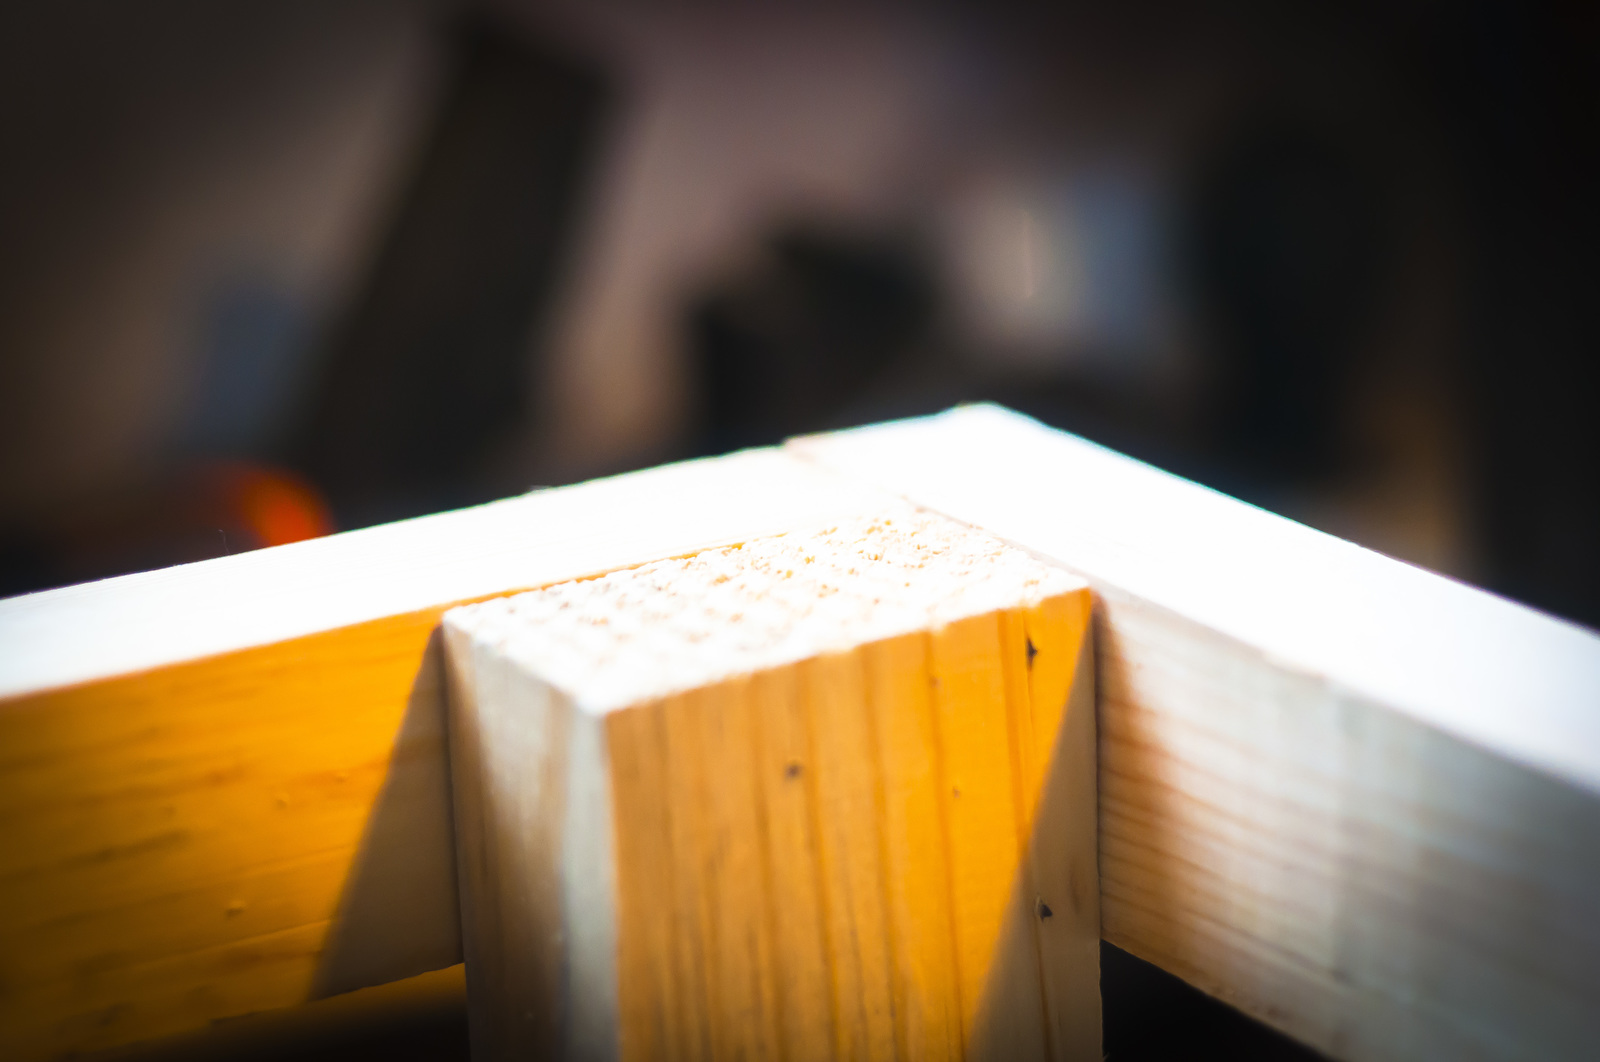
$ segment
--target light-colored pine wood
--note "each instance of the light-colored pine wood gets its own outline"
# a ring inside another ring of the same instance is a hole
[[[1081,583],[972,529],[906,509],[452,611],[446,618],[463,921],[476,1055],[483,1058],[1099,1059],[1098,910],[1095,898],[1092,684],[1086,641],[1090,598]]]
[[[1589,1059],[1600,1042],[1600,636],[1299,526],[999,409],[979,406],[921,420],[793,441],[791,451],[993,533],[1087,577],[1097,593],[1101,892],[1105,937],[1338,1059]]]
[[[201,1029],[218,1019],[285,1006],[458,963],[461,953],[439,658],[429,643],[442,611],[455,604],[695,551],[883,504],[779,453],[757,452],[630,475],[385,527],[0,602],[0,1058],[52,1058]]]
[[[1315,533],[1004,412],[982,408],[725,459],[663,469],[348,535],[0,602],[0,1056],[28,1059],[95,1050],[449,964],[460,956],[439,673],[427,647],[444,607],[880,509],[884,489],[993,532],[1087,576],[1097,591],[1104,932],[1114,941],[1338,1057],[1585,1057],[1594,1042],[1600,893],[1600,641],[1587,632]],[[769,921],[768,940],[794,964],[826,964],[821,880],[786,871],[780,853],[813,844],[806,792],[770,770],[809,754],[797,681],[789,672],[762,672],[748,696],[790,708],[759,713],[756,742],[768,844],[767,883],[791,913]],[[950,917],[952,898],[917,891],[895,919],[890,991],[907,1057],[934,1057],[966,1015],[931,925]],[[906,826],[881,855],[890,877],[943,841],[909,825],[945,796],[929,781],[938,752],[915,714],[882,717],[879,748],[898,750],[883,790],[903,793]],[[1096,901],[1064,851],[1036,829],[1029,846],[1041,887]],[[698,1012],[674,1003],[627,1027],[657,1029],[661,1044],[696,1044]],[[804,977],[773,986],[779,1014],[820,1014],[835,1004]],[[1062,769],[1040,784],[1038,819],[1077,800]],[[662,947],[661,966],[636,970],[643,982],[677,990],[685,957]],[[1038,922],[1042,969],[1050,976],[1054,917]],[[639,793],[664,785],[637,764]]]

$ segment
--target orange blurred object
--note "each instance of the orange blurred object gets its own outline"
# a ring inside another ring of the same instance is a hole
[[[204,466],[199,475],[217,506],[217,523],[241,528],[255,542],[248,544],[240,543],[240,548],[275,546],[322,536],[335,530],[330,513],[316,490],[306,481],[282,469],[240,462],[220,462]]]
[[[336,530],[329,508],[314,485],[281,467],[242,461],[212,461],[192,465],[121,494],[89,500],[61,511],[33,526],[0,530],[0,597],[72,583],[201,560],[319,537]]]

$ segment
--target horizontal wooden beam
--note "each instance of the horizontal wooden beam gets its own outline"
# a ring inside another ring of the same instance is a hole
[[[761,451],[658,469],[399,524],[0,602],[0,1058],[54,1058],[199,1029],[218,1019],[280,1007],[459,963],[461,954],[439,659],[432,640],[441,612],[453,605],[785,531],[883,503],[781,452]]]
[[[1600,1041],[1600,638],[1587,631],[1311,530],[993,407],[974,407],[926,419],[794,441],[789,447],[824,466],[990,531],[1086,577],[1097,592],[1103,931],[1108,939],[1339,1059],[1585,1058]]]

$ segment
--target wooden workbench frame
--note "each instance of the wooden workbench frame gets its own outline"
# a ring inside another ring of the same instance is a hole
[[[0,1046],[7,1057],[44,1058],[146,1040],[452,965],[460,956],[435,627],[447,606],[873,511],[894,495],[990,531],[1088,578],[1097,594],[1103,933],[1107,938],[1337,1058],[1576,1056],[1600,1031],[1600,637],[1291,523],[989,406],[924,419],[795,441],[785,448],[657,469],[367,531],[0,602]]]

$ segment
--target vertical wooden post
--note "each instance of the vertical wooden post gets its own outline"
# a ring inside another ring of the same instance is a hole
[[[451,748],[474,1051],[487,1058],[807,1058],[1092,1059],[1100,1058],[1093,710],[1088,591],[1079,580],[964,526],[906,509],[808,534],[791,534],[455,610],[444,619],[451,678]]]

